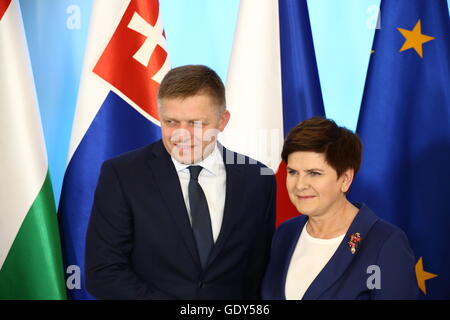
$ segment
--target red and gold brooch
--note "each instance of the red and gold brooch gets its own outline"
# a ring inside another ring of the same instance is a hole
[[[355,254],[356,250],[360,243],[361,243],[362,239],[360,235],[360,233],[355,233],[350,235],[350,241],[348,242],[350,249],[351,253],[354,254]]]

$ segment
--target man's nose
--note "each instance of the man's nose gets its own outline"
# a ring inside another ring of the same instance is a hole
[[[184,125],[180,124],[172,133],[171,135],[172,137],[172,141],[182,142],[185,141],[190,141],[192,134],[189,129]]]

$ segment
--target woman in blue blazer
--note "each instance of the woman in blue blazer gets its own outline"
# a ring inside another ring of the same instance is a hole
[[[352,203],[346,199],[346,195],[361,163],[361,143],[357,135],[346,129],[338,126],[331,120],[316,117],[298,124],[288,135],[283,147],[282,158],[287,164],[287,177],[286,184],[290,199],[301,215],[286,222],[279,227],[273,238],[270,261],[262,285],[262,299],[312,300],[317,299],[413,299],[418,298],[418,288],[415,274],[415,259],[404,232],[397,227],[379,218],[364,204]]]

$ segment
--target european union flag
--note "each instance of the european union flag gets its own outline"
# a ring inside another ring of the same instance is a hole
[[[352,198],[366,203],[382,217],[401,227],[407,234],[417,259],[416,270],[418,284],[424,299],[450,299],[450,293],[450,65],[450,30],[447,0],[384,0],[381,4],[380,18],[381,28],[376,31],[357,130],[362,139],[364,147],[362,168],[353,186]]]

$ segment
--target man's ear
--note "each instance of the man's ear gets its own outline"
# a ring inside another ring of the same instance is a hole
[[[219,129],[221,133],[224,130],[230,119],[230,112],[227,110],[226,110],[222,113],[219,125]]]

